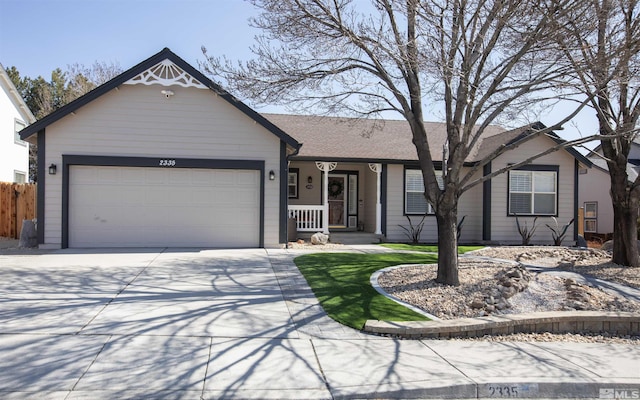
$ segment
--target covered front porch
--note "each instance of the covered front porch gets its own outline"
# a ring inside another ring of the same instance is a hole
[[[374,235],[361,240],[366,241],[383,236],[382,225],[382,185],[383,163],[367,163],[324,161],[296,161],[289,162],[288,183],[288,217],[295,220],[296,233],[304,238],[315,232],[322,232],[326,234],[343,234],[360,232]],[[358,235],[351,234],[352,239]]]

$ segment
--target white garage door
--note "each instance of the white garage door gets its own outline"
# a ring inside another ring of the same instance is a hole
[[[254,170],[197,169],[85,166],[71,166],[69,181],[69,247],[156,247],[175,246],[198,247],[258,247],[260,222],[260,173]]]

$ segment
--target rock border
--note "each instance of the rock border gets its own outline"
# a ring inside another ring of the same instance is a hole
[[[552,311],[517,314],[495,315],[483,317],[455,319],[451,320],[394,322],[388,321],[368,320],[365,324],[363,330],[370,333],[392,335],[405,338],[444,338],[481,337],[487,335],[502,335],[518,333],[601,333],[605,332],[620,335],[640,335],[640,314],[623,312],[577,311]]]

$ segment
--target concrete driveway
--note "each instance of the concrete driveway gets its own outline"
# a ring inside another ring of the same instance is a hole
[[[277,390],[302,390],[312,397],[328,397],[326,386],[316,365],[308,365],[307,360],[315,357],[309,340],[298,341],[299,336],[266,250],[196,250],[190,249],[120,250],[63,250],[45,254],[0,256],[0,398],[44,398],[61,399],[84,398],[170,398],[233,397],[237,391],[264,398],[265,388],[273,388],[273,376],[278,376]]]
[[[262,250],[168,250],[137,250],[89,251],[67,250],[36,256],[13,256],[11,261],[0,259],[2,264],[0,290],[3,295],[0,317],[0,333],[59,334],[94,334],[228,337],[262,337],[273,338],[298,337],[267,254]]]

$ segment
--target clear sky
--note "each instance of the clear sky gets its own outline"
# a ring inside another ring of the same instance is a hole
[[[197,69],[198,61],[204,61],[200,46],[206,46],[210,55],[225,55],[232,60],[247,59],[251,56],[249,48],[258,32],[249,26],[248,19],[257,12],[250,3],[243,0],[0,0],[0,62],[6,67],[15,66],[22,76],[50,78],[50,72],[56,68],[66,69],[68,65],[78,63],[89,66],[95,62],[117,62],[124,71],[167,47]],[[592,119],[584,115],[576,120],[583,135],[591,134],[594,127]],[[543,123],[550,125],[566,111],[557,107],[554,112],[540,118]],[[558,133],[563,137],[569,139],[580,136],[578,130],[570,125],[565,125],[566,129]],[[284,108],[264,107],[257,110],[264,112],[285,112]]]
[[[255,33],[248,25],[247,20],[255,11],[251,5],[241,0],[23,0],[0,0],[0,61],[5,67],[15,65],[22,74],[33,77],[40,75],[47,77],[55,67],[63,68],[77,62],[88,66],[95,61],[118,61],[124,70],[167,47],[196,67],[197,61],[203,59],[200,49],[203,44],[213,54],[227,54],[231,56],[249,56],[248,48]]]

